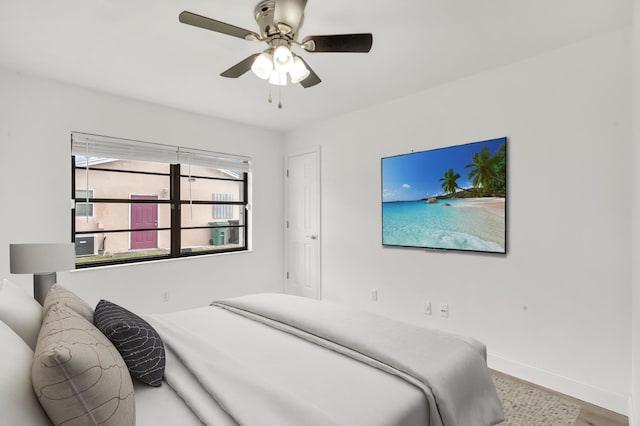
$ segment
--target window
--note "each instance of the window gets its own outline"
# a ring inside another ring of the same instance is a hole
[[[93,203],[81,202],[77,201],[75,205],[75,216],[86,217],[93,217]],[[94,190],[75,190],[75,198],[79,200],[83,199],[88,200],[86,199],[94,198]]]
[[[94,252],[77,250],[76,265],[82,267],[124,263],[216,253],[248,250],[248,179],[251,161],[245,157],[79,133],[72,133],[72,192],[75,196],[72,218],[72,242],[82,242],[94,236]]]
[[[234,216],[234,205],[217,204],[213,206],[213,219],[232,219]],[[213,201],[233,201],[233,194],[227,193],[213,193]]]

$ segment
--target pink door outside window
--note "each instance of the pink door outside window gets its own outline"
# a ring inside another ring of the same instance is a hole
[[[157,222],[158,212],[156,203],[146,203],[142,204],[130,204],[131,224],[131,229],[142,229],[157,228]],[[138,249],[157,248],[158,244],[157,230],[146,230],[144,231],[131,231],[131,249]],[[132,195],[130,199],[151,200],[157,200],[158,197],[153,195],[149,196],[143,195]]]

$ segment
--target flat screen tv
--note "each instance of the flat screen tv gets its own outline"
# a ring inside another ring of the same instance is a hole
[[[506,255],[507,156],[507,137],[461,145],[382,158],[381,163],[382,185],[382,245],[394,246],[499,253]]]

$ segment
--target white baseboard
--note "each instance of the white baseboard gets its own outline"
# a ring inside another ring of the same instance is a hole
[[[517,362],[509,359],[500,354],[494,353],[488,353],[488,366],[493,369],[556,391],[607,409],[621,414],[626,416],[630,415],[630,395],[625,395],[603,389],[551,372]]]

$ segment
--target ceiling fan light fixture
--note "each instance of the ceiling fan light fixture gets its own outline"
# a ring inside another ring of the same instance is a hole
[[[310,74],[310,72],[307,68],[303,60],[296,56],[293,61],[293,64],[289,72],[291,79],[292,84],[298,83],[303,80],[307,78]]]
[[[257,56],[252,65],[251,69],[256,76],[260,78],[265,80],[269,79],[272,74],[273,70],[273,63],[270,53],[264,52]]]
[[[276,70],[274,70],[271,74],[270,78],[269,79],[269,83],[273,85],[284,86],[288,85],[287,84],[287,74],[283,72],[280,72]]]
[[[285,73],[289,71],[293,65],[294,60],[293,55],[291,51],[288,47],[284,45],[280,45],[274,50],[273,57],[273,63],[276,70],[280,72]]]
[[[304,14],[307,0],[260,0],[254,11],[254,17],[259,28],[258,33],[220,21],[186,11],[179,13],[179,19],[181,23],[250,41],[259,41],[267,44],[268,48],[261,53],[255,52],[219,75],[228,78],[237,78],[252,70],[256,76],[278,86],[278,93],[282,92],[280,88],[289,82],[298,83],[305,89],[315,86],[322,81],[305,60],[291,52],[292,45],[310,52],[336,52],[365,53],[371,51],[374,36],[370,33],[322,35],[312,35],[298,42],[298,34],[304,20]]]

